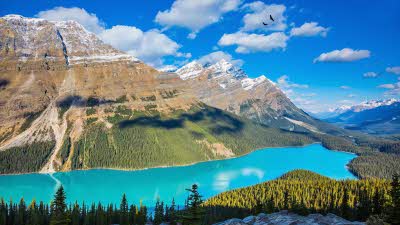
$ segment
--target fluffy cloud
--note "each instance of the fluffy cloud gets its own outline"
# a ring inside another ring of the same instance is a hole
[[[162,63],[162,56],[190,57],[192,55],[178,52],[178,50],[181,46],[164,34],[163,34],[158,30],[155,29],[144,32],[136,27],[128,26],[124,26],[118,25],[104,31],[99,35],[104,42],[109,44],[136,57],[137,57],[150,64],[154,66],[160,66]]]
[[[244,26],[240,29],[243,31],[263,30],[265,31],[269,30],[276,31],[284,31],[287,27],[286,22],[286,18],[284,14],[287,8],[283,5],[279,5],[275,4],[268,5],[260,1],[256,1],[251,3],[245,4],[242,8],[249,11],[243,18]],[[270,20],[269,15],[272,15],[275,21],[274,22]],[[267,26],[263,25],[263,21],[264,22],[269,24]]]
[[[284,76],[279,77],[277,81],[278,85],[282,88],[284,89],[293,88],[307,88],[310,86],[302,84],[297,84],[290,81],[288,76],[286,75],[282,75]]]
[[[378,76],[378,74],[374,72],[367,72],[363,74],[363,77],[366,78],[374,78]]]
[[[222,15],[228,12],[236,10],[241,3],[241,0],[205,0],[201,1],[183,0],[176,0],[172,5],[170,9],[163,11],[159,11],[156,16],[155,21],[156,22],[163,26],[168,27],[176,26],[188,28],[192,31],[187,37],[192,39],[195,38],[197,33],[203,28],[211,24],[218,22],[222,17]]]
[[[398,75],[400,75],[400,66],[395,66],[397,67],[390,67],[386,68],[386,72],[391,73]]]
[[[224,46],[237,45],[236,52],[239,53],[262,52],[268,52],[274,49],[285,49],[287,45],[287,40],[290,38],[282,32],[276,32],[269,35],[259,34],[250,34],[242,32],[239,32],[231,34],[224,34],[221,38],[218,43],[220,46]]]
[[[234,60],[232,56],[229,54],[221,51],[218,51],[205,55],[200,58],[199,58],[198,62],[202,64],[213,63],[214,63],[223,59],[239,67],[243,65],[243,61],[239,59],[238,60]]]
[[[74,7],[72,8],[56,7],[46,11],[42,11],[37,14],[37,17],[52,21],[60,21],[73,20],[79,23],[83,26],[89,31],[96,33],[101,33],[104,29],[104,23],[100,21],[96,15],[92,13],[88,13],[85,9]]]
[[[371,57],[370,56],[370,51],[366,50],[354,50],[349,48],[345,48],[341,50],[335,50],[327,53],[323,53],[318,57],[314,59],[314,63],[319,62],[347,62],[356,61],[362,59]]]
[[[312,22],[308,23],[304,23],[302,26],[293,28],[291,29],[290,34],[292,36],[315,36],[319,35],[325,37],[326,37],[329,30],[329,28],[321,27],[323,26],[318,26],[318,23],[316,22]]]
[[[119,25],[115,26],[110,29],[106,29],[104,24],[94,13],[88,13],[85,9],[77,8],[71,8],[57,7],[53,9],[39,12],[36,16],[47,20],[58,21],[73,20],[79,23],[89,31],[96,33],[100,39],[118,49],[126,52],[136,57],[153,66],[159,67],[163,65],[163,56],[171,56],[188,58],[192,57],[190,53],[182,53],[178,51],[181,47],[180,45],[158,30],[154,29],[146,31],[143,31],[136,27]]]

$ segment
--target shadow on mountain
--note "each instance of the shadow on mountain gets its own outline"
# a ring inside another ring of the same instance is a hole
[[[134,126],[153,127],[157,128],[172,129],[181,128],[184,126],[183,121],[184,123],[184,119],[180,118],[181,119],[173,119],[163,120],[158,116],[154,116],[150,117],[139,117],[135,119],[131,120],[125,120],[121,122],[120,121],[119,128],[126,128]]]
[[[0,79],[0,90],[6,87],[6,85],[7,87],[10,82],[8,80],[4,79]]]
[[[195,123],[202,123],[202,126],[208,127],[212,133],[217,135],[225,133],[233,133],[240,132],[244,127],[244,123],[240,120],[221,110],[209,108],[208,108],[192,113],[184,113],[180,114],[177,118],[165,119],[161,118],[159,115],[155,116],[143,116],[130,120],[125,120],[119,123],[119,128],[127,128],[135,126],[154,127],[154,128],[173,129],[182,128],[185,126],[184,122],[189,121]]]
[[[64,108],[68,108],[72,106],[81,107],[92,107],[107,104],[113,103],[116,102],[112,100],[100,99],[94,97],[84,98],[78,95],[69,95],[71,96],[66,96],[66,97],[56,102],[57,107]]]

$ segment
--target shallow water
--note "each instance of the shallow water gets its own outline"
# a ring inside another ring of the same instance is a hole
[[[296,147],[274,148],[259,150],[244,156],[231,159],[199,163],[194,165],[178,167],[158,168],[136,171],[127,171],[98,169],[83,171],[75,171],[51,174],[36,174],[8,175],[0,176],[0,195],[7,200],[11,198],[16,202],[22,197],[29,202],[33,199],[39,201],[50,202],[57,186],[62,184],[67,192],[67,201],[72,202],[76,201],[89,203],[96,202],[119,204],[122,194],[126,192],[129,202],[137,204],[141,201],[148,206],[153,206],[158,197],[169,205],[173,197],[178,204],[183,204],[187,194],[184,188],[188,188],[194,183],[198,183],[200,193],[206,198],[227,190],[251,185],[276,178],[292,169],[306,169],[336,179],[355,178],[346,168],[346,164],[350,162],[356,155],[348,153],[328,150],[318,144],[315,144],[303,147]]]

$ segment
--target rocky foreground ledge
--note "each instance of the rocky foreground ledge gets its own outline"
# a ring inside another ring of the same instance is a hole
[[[243,219],[230,219],[213,225],[363,225],[366,223],[358,222],[351,222],[333,214],[328,214],[324,216],[320,214],[311,214],[307,216],[302,216],[292,213],[287,212],[289,211],[281,211],[276,213],[268,214],[261,213],[256,216],[249,216]]]

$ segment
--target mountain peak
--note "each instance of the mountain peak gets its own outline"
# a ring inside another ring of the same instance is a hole
[[[5,45],[10,46],[10,50],[1,53],[2,57],[26,62],[28,60],[36,61],[46,59],[50,59],[58,61],[65,61],[65,65],[79,64],[89,62],[106,62],[119,60],[130,61],[140,61],[134,57],[115,49],[111,46],[104,43],[94,34],[86,30],[82,25],[75,21],[49,21],[44,19],[32,18],[28,18],[18,15],[11,14],[0,18],[1,27],[0,28],[0,36]]]

